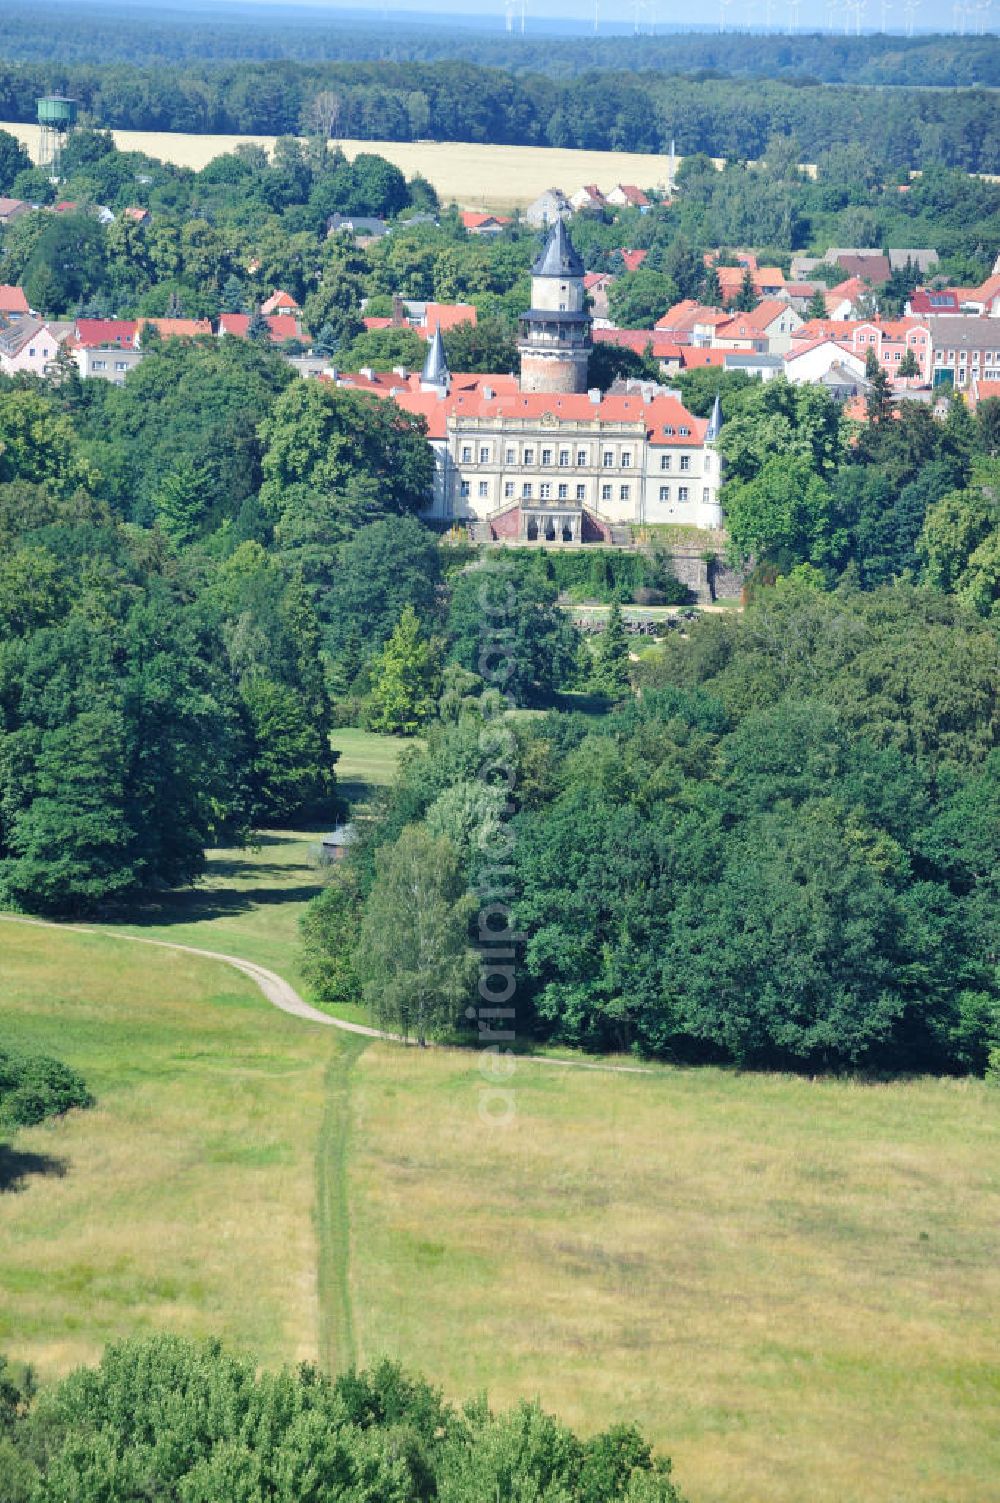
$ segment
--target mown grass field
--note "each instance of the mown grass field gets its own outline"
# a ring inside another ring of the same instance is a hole
[[[995,1425],[998,1379],[992,1317],[1000,1292],[996,1255],[996,1094],[980,1082],[924,1081],[879,1087],[701,1070],[634,1076],[562,1071],[525,1060],[514,1078],[517,1112],[511,1128],[490,1131],[478,1119],[481,1076],[467,1059],[373,1046],[355,1066],[348,1186],[355,1340],[362,1360],[386,1350],[428,1370],[456,1396],[485,1386],[499,1403],[529,1392],[585,1430],[632,1418],[675,1458],[679,1483],[695,1503],[983,1503],[998,1496],[1000,1445]]]
[[[584,183],[597,182],[608,192],[618,182],[633,183],[643,188],[667,184],[670,158],[652,155],[454,142],[409,142],[345,140],[339,143],[351,160],[360,152],[377,153],[398,166],[408,177],[419,172],[433,184],[444,202],[457,201],[462,207],[507,210],[526,206],[547,189],[559,185],[569,194]],[[114,131],[115,144],[123,151],[141,151],[161,160],[199,170],[215,157],[231,150],[241,142],[254,142],[271,149],[276,138],[265,136],[233,136],[131,131]],[[36,158],[40,139],[37,125],[0,122],[0,128],[13,133]]]
[[[161,1330],[222,1337],[271,1364],[317,1357],[319,1336],[315,1207],[316,1149],[326,1104],[325,1071],[341,1045],[334,1031],[303,1024],[272,1009],[249,980],[221,964],[110,939],[2,923],[0,927],[0,1011],[4,1041],[56,1055],[81,1070],[98,1101],[95,1108],[19,1132],[8,1150],[0,1150],[0,1350],[50,1375],[96,1357],[109,1339]]]

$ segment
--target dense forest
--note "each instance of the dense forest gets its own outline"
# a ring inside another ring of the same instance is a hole
[[[887,92],[849,85],[613,71],[589,72],[564,80],[537,73],[515,74],[465,61],[312,63],[292,61],[174,64],[69,63],[47,60],[0,64],[0,117],[15,122],[35,119],[37,96],[54,91],[74,96],[91,119],[102,126],[160,131],[282,135],[314,128],[318,111],[329,135],[361,139],[469,141],[656,153],[668,151],[672,141],[683,156],[698,152],[739,160],[760,157],[773,133],[794,134],[806,161],[813,161],[832,147],[858,145],[892,170],[919,169],[932,161],[987,174],[1000,172],[1000,124],[994,94],[987,89],[903,88]]]
[[[598,70],[683,74],[710,72],[740,78],[787,78],[794,81],[928,87],[995,86],[1000,82],[1000,50],[996,36],[915,35],[769,35],[744,30],[665,33],[653,36],[610,35],[614,20],[609,14],[600,35],[569,36],[535,21],[526,35],[505,36],[500,6],[493,17],[423,18],[418,22],[396,15],[389,26],[334,15],[321,20],[307,7],[283,6],[280,14],[262,5],[247,6],[236,20],[232,11],[200,7],[196,15],[144,8],[140,19],[131,8],[102,5],[51,5],[41,17],[36,8],[13,4],[0,16],[0,57],[19,62],[175,64],[194,62],[249,62],[284,58],[305,62],[431,62],[455,58],[516,73],[536,73],[568,78]]]

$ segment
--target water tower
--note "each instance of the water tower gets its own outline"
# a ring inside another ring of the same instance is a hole
[[[39,166],[55,173],[58,169],[61,152],[67,136],[76,124],[78,105],[76,100],[61,96],[48,96],[37,99],[37,115],[40,128],[40,143]]]

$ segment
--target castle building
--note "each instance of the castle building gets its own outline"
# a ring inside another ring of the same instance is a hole
[[[609,543],[629,541],[631,526],[679,523],[712,530],[722,527],[720,459],[715,445],[722,422],[718,402],[710,419],[698,419],[686,410],[677,394],[650,383],[629,383],[625,391],[588,390],[587,371],[591,345],[591,320],[585,303],[584,267],[559,219],[532,271],[532,307],[520,318],[521,375],[452,375],[439,328],[430,344],[422,374],[365,372],[337,378],[340,383],[393,399],[404,410],[424,418],[436,462],[434,488],[425,516],[436,521],[465,521],[480,538],[526,542]]]

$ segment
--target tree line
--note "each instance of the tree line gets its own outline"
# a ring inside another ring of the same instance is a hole
[[[277,26],[273,17],[244,10],[237,22],[219,13],[180,18],[149,11],[140,20],[124,11],[110,14],[104,5],[39,17],[35,10],[13,4],[0,19],[0,54],[14,61],[161,64],[208,60],[216,62],[288,60],[335,62],[369,61],[426,62],[452,58],[511,71],[568,77],[599,70],[678,74],[706,72],[734,76],[887,86],[914,85],[946,87],[996,84],[998,46],[995,36],[918,35],[765,35],[748,31],[672,33],[636,38],[630,35],[586,35],[548,34],[504,35],[500,13],[474,26],[464,16],[458,26],[443,26],[425,17],[417,27],[396,16],[391,29],[355,19],[316,19],[287,10]]]
[[[1000,136],[992,94],[988,89],[902,88],[889,92],[855,85],[673,76],[647,72],[593,71],[565,79],[486,68],[467,61],[303,63],[283,60],[261,63],[161,65],[5,62],[0,68],[0,117],[16,121],[34,120],[38,95],[57,91],[76,97],[89,118],[106,127],[159,131],[283,135],[309,130],[318,96],[335,101],[336,110],[326,112],[327,127],[334,138],[461,141],[654,153],[668,151],[672,141],[683,155],[699,152],[739,160],[759,157],[774,132],[795,133],[809,162],[833,145],[859,144],[888,168],[920,168],[932,162],[990,174],[1000,171]]]
[[[215,1341],[200,1343],[163,1335],[109,1345],[96,1368],[82,1367],[43,1389],[0,1359],[0,1465],[6,1503],[52,1503],[71,1496],[79,1503],[121,1503],[137,1497],[178,1498],[197,1503],[239,1498],[245,1503],[327,1503],[344,1498],[384,1503],[467,1503],[469,1499],[544,1498],[574,1503],[682,1503],[668,1458],[657,1456],[634,1425],[617,1425],[584,1440],[533,1401],[495,1412],[482,1394],[458,1408],[426,1380],[385,1359],[366,1371],[350,1370],[333,1379],[306,1363],[293,1370],[260,1372],[253,1358],[231,1354]]]

